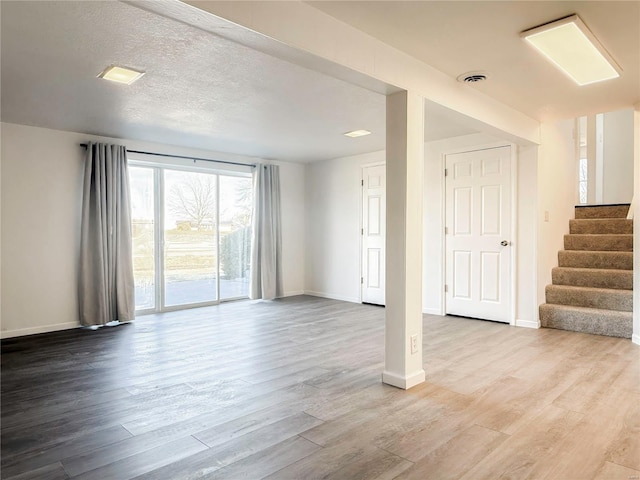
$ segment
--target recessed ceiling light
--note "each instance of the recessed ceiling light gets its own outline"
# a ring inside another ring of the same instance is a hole
[[[133,83],[143,76],[146,72],[139,71],[125,67],[122,67],[113,65],[108,67],[99,74],[97,78],[102,78],[106,80],[129,85]]]
[[[371,132],[367,130],[356,130],[344,133],[344,135],[353,138],[364,136],[371,134]]]
[[[621,69],[593,34],[577,15],[572,15],[550,23],[524,31],[519,35],[523,38],[572,79],[580,86],[620,77]]]

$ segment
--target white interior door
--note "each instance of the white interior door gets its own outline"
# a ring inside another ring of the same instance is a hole
[[[385,305],[385,246],[386,224],[386,165],[363,167],[362,190],[362,259],[361,294],[362,302],[381,305]]]
[[[503,322],[510,322],[511,229],[511,150],[509,146],[456,154],[446,155],[446,228],[445,232],[446,254],[446,281],[445,285],[446,313]]]

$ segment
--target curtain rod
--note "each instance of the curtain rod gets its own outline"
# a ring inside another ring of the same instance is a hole
[[[248,164],[237,162],[226,161],[209,159],[196,157],[175,155],[159,153],[142,151],[135,150],[131,150],[127,149],[127,152],[155,156],[175,158],[191,160],[195,163],[197,161],[203,161],[217,163],[249,167],[254,168],[256,167],[256,164]],[[84,148],[87,148],[88,144],[82,143],[79,145]]]

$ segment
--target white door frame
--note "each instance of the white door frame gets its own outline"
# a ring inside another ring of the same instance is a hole
[[[518,152],[516,144],[509,142],[493,142],[495,143],[482,144],[472,147],[468,147],[452,149],[442,152],[440,161],[441,171],[441,217],[444,228],[446,221],[446,178],[444,174],[445,170],[447,155],[465,153],[502,147],[510,146],[511,160],[511,172],[510,176],[511,188],[511,239],[510,260],[511,264],[509,280],[510,282],[510,312],[509,325],[516,326],[517,274],[517,251],[518,247],[517,230],[517,183],[518,175],[517,168]],[[441,271],[441,282],[440,295],[442,308],[441,315],[446,315],[446,297],[444,289],[446,282],[446,236],[443,228],[440,233],[441,237],[441,256],[442,260]]]
[[[364,171],[366,168],[380,166],[386,166],[386,162],[384,161],[367,163],[360,165],[360,184],[359,207],[358,215],[359,217],[359,229],[361,233],[359,237],[359,268],[360,278],[363,278],[363,264],[362,260],[363,250],[363,234],[362,234],[364,226],[363,221],[363,195],[362,193],[364,177]],[[362,280],[359,284],[359,303],[362,303],[363,294],[362,293],[363,287]],[[385,209],[385,220],[386,218],[386,207]],[[386,245],[385,247],[385,255],[386,253]],[[386,280],[385,282],[385,288],[386,286]]]
[[[154,263],[154,280],[156,284],[155,293],[155,307],[136,310],[136,315],[143,315],[183,310],[218,305],[225,302],[249,298],[245,297],[220,298],[220,262],[218,261],[216,267],[216,300],[169,306],[165,306],[165,271],[164,264],[165,260],[164,227],[165,208],[164,204],[165,186],[164,175],[165,171],[176,171],[192,173],[202,173],[216,176],[216,218],[218,222],[220,215],[219,209],[220,203],[220,177],[225,176],[250,178],[245,173],[232,170],[222,170],[203,167],[194,167],[183,165],[177,165],[140,159],[137,153],[128,159],[128,166],[147,168],[153,171],[154,199],[154,217],[155,221],[154,242],[155,254]],[[216,256],[220,249],[220,233],[216,231]]]

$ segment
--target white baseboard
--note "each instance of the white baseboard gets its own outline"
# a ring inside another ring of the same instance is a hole
[[[639,345],[640,345],[640,334],[633,334],[632,337],[632,343]]]
[[[292,291],[284,292],[283,296],[280,298],[284,298],[294,296],[303,295],[306,293],[302,290],[295,290],[297,291]]]
[[[422,369],[407,376],[402,376],[388,372],[384,371],[382,374],[382,382],[389,385],[406,390],[425,381],[425,371]]]
[[[516,319],[515,324],[516,327],[539,329],[540,327],[540,322],[538,321],[526,320],[520,319]]]
[[[349,297],[338,295],[328,293],[305,290],[304,294],[318,297],[325,298],[342,301],[354,303],[360,303],[360,298]]]
[[[436,308],[423,308],[422,311],[423,314],[427,314],[440,316],[444,316],[444,315],[440,309]]]
[[[80,327],[79,323],[71,322],[58,324],[48,325],[33,327],[11,330],[4,330],[0,332],[0,337],[1,339],[44,333],[66,330]]]

